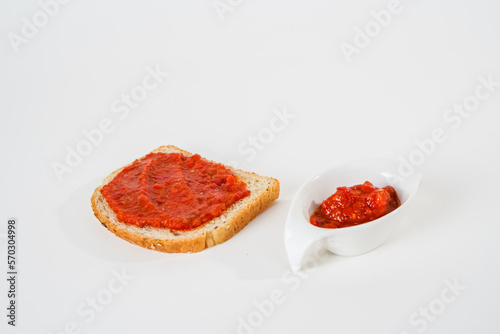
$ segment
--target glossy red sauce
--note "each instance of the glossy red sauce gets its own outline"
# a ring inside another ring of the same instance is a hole
[[[197,155],[187,157],[179,153],[151,153],[144,157],[135,161],[129,166],[124,168],[113,180],[103,187],[101,191],[106,200],[115,213],[120,221],[141,227],[147,226],[177,230],[186,230],[193,229],[219,216],[234,203],[250,194],[245,183],[235,178],[231,170],[220,164],[210,162]]]
[[[364,184],[347,187],[339,187],[335,193],[324,201],[314,212],[310,218],[310,223],[316,226],[326,228],[339,228],[357,225],[372,221],[383,216],[399,207],[401,205],[397,194],[394,188],[390,186],[379,188],[373,186],[370,182],[366,181]]]

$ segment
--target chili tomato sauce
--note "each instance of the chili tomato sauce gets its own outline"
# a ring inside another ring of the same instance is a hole
[[[126,167],[102,188],[101,192],[119,220],[123,222],[141,227],[146,226],[158,228],[167,228],[175,230],[188,230],[193,229],[219,216],[234,203],[250,194],[245,183],[237,179],[230,170],[221,164],[213,163],[203,159],[198,154],[188,157],[178,153],[151,153],[135,161],[131,165]]]
[[[338,228],[352,226],[362,224],[377,219],[398,208],[401,204],[395,189],[391,185],[380,189],[374,186],[367,180],[364,184],[347,187],[339,187],[335,193],[324,201],[313,213],[310,218],[310,223],[316,226],[326,228]]]

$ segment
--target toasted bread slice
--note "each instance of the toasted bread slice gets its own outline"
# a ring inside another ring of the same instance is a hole
[[[92,207],[95,215],[106,228],[122,239],[145,248],[168,253],[185,253],[198,252],[226,241],[232,237],[244,227],[255,217],[279,197],[279,182],[274,178],[260,176],[254,173],[237,170],[226,165],[234,174],[238,178],[246,183],[250,195],[237,201],[219,216],[192,230],[182,231],[173,230],[166,228],[140,227],[122,222],[117,217],[115,213],[110,207],[101,192],[102,187],[112,180],[125,166],[115,171],[105,178],[100,186],[96,188],[91,199]],[[188,157],[193,154],[170,145],[161,147],[151,152],[176,153],[181,153]]]

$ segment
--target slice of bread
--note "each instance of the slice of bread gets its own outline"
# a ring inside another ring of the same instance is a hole
[[[101,192],[102,187],[112,180],[125,166],[112,173],[104,179],[102,184],[94,191],[91,201],[94,214],[105,227],[119,237],[129,242],[145,248],[168,253],[185,253],[198,252],[226,241],[232,237],[244,227],[255,217],[279,197],[279,181],[273,178],[260,176],[254,173],[237,170],[228,166],[235,176],[246,183],[250,195],[237,201],[219,216],[192,230],[182,231],[173,230],[166,228],[140,227],[122,222],[117,217],[115,213],[110,207]],[[188,157],[193,154],[170,145],[161,147],[151,152],[176,153],[181,153]]]

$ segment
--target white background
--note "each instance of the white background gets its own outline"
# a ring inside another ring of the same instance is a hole
[[[16,329],[6,325],[7,281],[1,278],[1,333],[395,333],[500,333],[499,207],[500,86],[454,129],[443,117],[447,110],[475,93],[479,75],[500,82],[499,2],[401,0],[401,11],[348,62],[340,47],[342,42],[353,44],[356,32],[374,19],[371,12],[386,9],[389,1],[232,1],[232,9],[219,16],[211,1],[73,1],[63,5],[36,34],[14,48],[8,36],[22,36],[22,26],[42,9],[36,0],[0,4],[0,170],[1,268],[6,268],[7,218],[18,218],[18,316]],[[162,254],[129,244],[104,229],[91,212],[90,197],[96,186],[112,171],[159,146],[171,144],[219,162],[237,161],[241,168],[277,178],[281,184],[280,199],[228,242],[197,254]],[[437,127],[447,135],[418,168],[424,179],[409,216],[386,244],[368,254],[350,258],[331,256],[301,278],[290,273],[283,238],[285,219],[294,194],[314,173],[343,162],[371,157],[408,158]],[[94,129],[107,117],[114,127],[71,172],[63,173],[61,183],[53,169],[54,162],[64,164],[68,152],[86,140],[82,131]],[[113,112],[112,103],[141,84],[149,66],[171,74],[124,118]],[[274,117],[273,109],[285,109],[295,116],[253,159],[241,150],[252,136],[258,136]],[[93,316],[81,312],[91,298],[110,296],[107,285],[115,283],[113,272],[123,272],[132,279]],[[259,318],[256,302],[268,301],[273,290],[282,291],[284,301]],[[441,296],[447,282],[457,282],[462,288],[452,302],[444,303]],[[418,313],[431,307],[439,314],[427,320]],[[242,321],[258,321],[257,326],[242,325]]]

